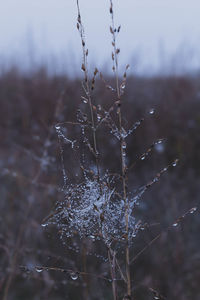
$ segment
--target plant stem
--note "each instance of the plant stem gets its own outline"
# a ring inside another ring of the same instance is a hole
[[[108,251],[108,255],[110,266],[110,271],[112,280],[112,284],[113,298],[115,300],[117,300],[117,289],[115,277],[116,277],[115,274],[116,266],[115,253],[110,247]]]
[[[96,130],[94,116],[94,111],[92,101],[90,83],[89,85],[88,66],[87,58],[88,54],[88,50],[86,49],[86,45],[84,33],[84,28],[81,19],[80,8],[79,4],[79,0],[77,0],[78,20],[78,28],[80,35],[82,44],[83,60],[82,69],[85,75],[85,86],[86,98],[87,96],[90,112],[92,128],[93,142],[96,164],[97,174],[97,178],[98,182],[100,182],[100,178],[99,161],[99,155],[97,145]]]
[[[126,234],[126,267],[127,287],[127,293],[131,298],[131,285],[130,264],[129,243],[128,237],[129,229],[129,204],[127,198],[127,194],[126,173],[126,166],[123,145],[125,144],[125,139],[123,136],[122,118],[121,105],[121,94],[119,82],[118,65],[118,57],[119,49],[117,49],[116,44],[116,31],[114,23],[113,2],[110,0],[110,11],[112,22],[111,32],[112,34],[113,39],[112,43],[114,52],[112,56],[113,58],[113,69],[115,76],[116,84],[116,88],[118,101],[118,107],[117,109],[119,126],[120,136],[120,143],[121,165],[122,180],[123,190],[123,197],[125,208],[125,212]]]

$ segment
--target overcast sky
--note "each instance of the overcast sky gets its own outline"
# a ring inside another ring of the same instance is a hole
[[[136,70],[144,69],[149,72],[159,66],[163,68],[165,64],[173,54],[173,60],[171,65],[178,65],[184,67],[185,64],[198,66],[200,63],[200,55],[198,54],[200,46],[200,0],[113,0],[115,9],[116,25],[122,25],[122,29],[119,37],[119,45],[121,49],[121,60],[122,64],[131,63]],[[61,58],[67,57],[65,63],[69,62],[74,63],[81,57],[79,34],[76,29],[76,18],[77,14],[76,5],[76,0],[0,0],[0,54],[6,56],[16,55],[27,53],[31,56],[38,54],[45,60],[51,54],[61,62]],[[108,29],[110,24],[109,7],[109,0],[80,0],[80,5],[82,13],[82,19],[84,23],[90,56],[92,61],[98,66],[110,59],[111,43],[110,44],[111,37]]]

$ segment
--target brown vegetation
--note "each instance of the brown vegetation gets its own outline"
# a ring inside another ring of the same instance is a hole
[[[107,280],[110,272],[104,259],[107,256],[103,247],[95,246],[88,242],[87,252],[95,252],[85,257],[83,244],[75,241],[80,251],[78,255],[69,245],[63,245],[55,228],[42,228],[41,224],[46,216],[53,210],[55,203],[63,198],[61,191],[62,183],[62,174],[58,141],[54,125],[65,120],[76,121],[76,111],[79,106],[81,94],[81,84],[79,80],[73,80],[63,76],[49,77],[43,68],[30,76],[23,75],[15,68],[1,75],[0,82],[0,116],[1,146],[0,150],[1,180],[1,195],[0,208],[1,214],[0,257],[0,295],[4,299],[86,299],[89,292],[91,299],[111,299],[111,283]],[[200,82],[198,77],[190,78],[183,77],[153,78],[142,78],[130,77],[127,81],[127,88],[125,92],[126,102],[122,108],[126,113],[126,124],[131,124],[144,117],[144,121],[133,136],[129,139],[128,159],[133,162],[150,147],[152,143],[161,138],[165,138],[164,146],[154,148],[144,161],[139,159],[130,180],[131,189],[137,188],[149,182],[164,167],[178,157],[180,162],[177,168],[170,168],[160,181],[145,194],[135,212],[137,220],[149,224],[136,237],[134,249],[130,254],[133,261],[130,269],[133,276],[133,293],[136,299],[152,299],[158,293],[167,299],[199,299],[200,294],[198,282],[200,277],[199,266],[199,210],[192,215],[188,214],[178,226],[167,228],[192,207],[198,207],[200,164],[199,139],[200,115]],[[100,138],[105,146],[103,150],[105,155],[104,165],[115,171],[119,166],[118,152],[113,150],[112,140],[106,140],[102,134]],[[109,107],[112,91],[106,90],[102,81],[97,80],[95,90],[95,101],[105,107]],[[158,235],[160,237],[140,255],[135,256]],[[36,267],[50,267],[50,271],[37,272]],[[74,158],[67,161],[68,169],[72,170]],[[78,272],[79,276],[78,280],[72,280],[73,272]],[[149,115],[150,109],[155,108],[155,114]],[[106,78],[112,83],[114,78]]]

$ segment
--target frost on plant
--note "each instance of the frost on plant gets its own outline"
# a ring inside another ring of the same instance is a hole
[[[99,145],[100,153],[95,152],[92,137],[92,129],[87,115],[79,109],[77,112],[77,121],[73,123],[68,122],[56,125],[55,127],[59,140],[63,179],[64,184],[62,189],[63,195],[63,201],[59,201],[56,205],[56,208],[49,218],[44,222],[43,227],[51,224],[55,225],[59,230],[63,239],[77,236],[81,238],[89,238],[93,240],[102,240],[109,247],[117,243],[123,245],[128,239],[129,245],[133,242],[138,230],[142,228],[141,222],[136,222],[134,215],[134,211],[144,193],[153,183],[158,181],[160,177],[167,169],[160,171],[152,181],[136,190],[130,189],[127,193],[125,200],[121,186],[121,182],[122,178],[119,172],[114,174],[109,165],[104,169],[100,166],[105,165],[104,156],[114,150],[112,142],[113,137],[119,145],[122,138],[123,167],[130,171],[133,165],[127,163],[127,149],[128,145],[125,139],[142,124],[143,119],[137,122],[129,129],[124,129],[120,131],[115,123],[111,113],[115,109],[110,109],[106,112],[100,104],[94,112],[95,124],[95,131],[100,139]],[[162,143],[163,139],[159,139],[143,154],[137,158],[141,160],[149,155],[155,145]],[[127,216],[128,218],[128,231],[127,228]]]
[[[66,188],[64,201],[58,204],[55,212],[52,217],[48,220],[48,224],[55,224],[62,232],[63,237],[71,237],[77,235],[82,238],[87,236],[93,240],[103,239],[106,244],[109,245],[113,242],[122,241],[125,237],[126,231],[125,216],[124,201],[116,194],[114,189],[109,188],[108,184],[105,182],[101,184],[96,180],[87,179],[81,184],[70,185]],[[135,220],[131,213],[133,208],[130,209],[129,220],[130,227],[129,234],[129,238],[134,237],[136,233]],[[134,204],[137,197],[136,197],[132,200]]]
[[[128,240],[129,244],[133,242],[139,230],[143,228],[141,222],[136,222],[134,215],[134,211],[144,193],[149,187],[160,179],[161,175],[167,171],[170,165],[162,170],[149,182],[145,185],[137,189],[128,189],[126,203],[123,196],[123,190],[121,190],[121,178],[120,174],[113,174],[109,168],[105,169],[100,169],[100,175],[98,178],[97,167],[95,163],[96,154],[93,148],[89,125],[81,119],[79,110],[78,115],[78,123],[68,124],[68,129],[64,129],[64,124],[56,125],[56,131],[59,139],[63,178],[64,184],[62,189],[63,195],[63,201],[59,201],[53,214],[44,222],[43,227],[51,224],[55,225],[59,230],[63,239],[75,237],[84,238],[89,238],[93,240],[102,240],[109,247],[115,244],[121,245]],[[97,125],[99,137],[106,132],[104,125],[108,128],[107,133],[116,138],[115,132],[110,129],[114,126],[114,122],[111,118],[111,116],[107,111],[102,118],[103,120],[100,125]],[[163,142],[160,138],[158,141],[154,142],[148,150],[137,159],[140,160],[147,157],[154,147],[154,146]],[[124,141],[122,148],[124,155],[124,161],[126,161],[127,143]],[[133,165],[124,163],[125,167],[130,171]],[[99,154],[100,162],[104,159],[102,153]],[[126,219],[128,213],[128,232],[126,226]],[[106,145],[110,151],[112,144],[107,143]],[[140,125],[141,121],[137,121],[136,127]],[[125,131],[117,132],[122,135]],[[173,167],[177,160],[172,163]]]
[[[62,124],[56,126],[56,130],[60,145],[60,151],[64,182],[63,189],[63,201],[57,203],[55,211],[51,215],[44,223],[43,226],[51,224],[56,225],[63,238],[69,238],[75,236],[91,238],[93,240],[103,240],[107,246],[117,242],[121,243],[127,239],[126,218],[127,211],[123,196],[123,192],[119,189],[121,179],[117,178],[107,170],[101,170],[100,179],[97,175],[97,171],[94,159],[95,155],[91,140],[90,131],[87,124],[80,123],[80,110],[78,113],[78,120],[79,124],[68,125],[67,131]],[[136,235],[139,227],[136,223],[133,215],[135,206],[139,203],[139,201],[146,189],[146,185],[137,190],[127,193],[128,213],[129,224],[128,237],[129,243]],[[110,124],[114,124],[107,112],[105,119],[98,128],[99,135],[101,128],[105,133],[104,122],[110,132]],[[123,150],[126,158],[126,146]]]

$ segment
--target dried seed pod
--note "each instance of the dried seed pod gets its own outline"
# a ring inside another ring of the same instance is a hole
[[[85,66],[86,65],[82,64],[81,68],[85,73],[86,69]]]
[[[96,68],[95,67],[94,75],[95,77],[98,72],[98,69]]]
[[[116,54],[119,54],[120,53],[120,49],[118,47],[116,50]]]

